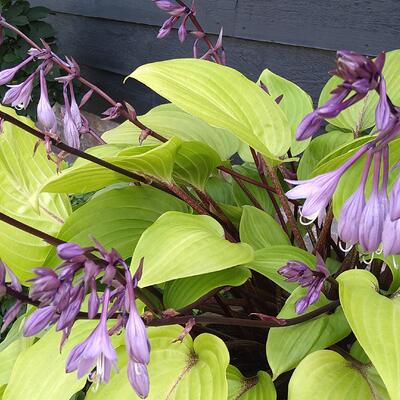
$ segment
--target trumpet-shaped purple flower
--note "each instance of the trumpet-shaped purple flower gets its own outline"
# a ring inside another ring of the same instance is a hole
[[[174,16],[172,16],[166,20],[161,27],[157,36],[158,39],[162,39],[168,36],[170,33],[175,24],[178,20],[178,17]]]
[[[116,367],[117,356],[110,339],[107,328],[107,317],[110,292],[108,288],[104,291],[103,302],[103,306],[100,321],[97,327],[85,341],[75,347],[71,352],[67,360],[66,367],[66,372],[69,373],[77,370],[78,379],[84,376],[87,375],[96,367],[96,371],[90,375],[96,386],[104,382],[108,383],[111,373],[111,369]]]
[[[9,85],[10,89],[5,93],[3,100],[3,104],[10,104],[14,107],[18,109],[26,109],[30,103],[32,90],[33,90],[33,86],[35,77],[35,73],[28,77],[25,81],[17,85]]]
[[[34,59],[31,55],[30,57],[29,57],[19,64],[11,68],[0,71],[0,86],[4,85],[10,82],[14,77],[18,71]]]
[[[59,257],[65,260],[69,260],[74,258],[77,257],[85,255],[85,253],[91,248],[83,248],[77,244],[69,242],[57,246],[57,253]]]
[[[387,167],[385,168],[383,181],[381,190],[379,190],[380,161],[381,155],[381,151],[375,154],[374,166],[373,185],[372,192],[362,213],[359,226],[359,241],[364,250],[371,252],[377,251],[382,240],[382,234],[388,208],[387,185]]]
[[[33,283],[30,289],[30,296],[32,300],[37,300],[42,303],[49,304],[53,300],[55,295],[61,284],[57,274],[52,270],[48,268],[43,267],[34,269],[34,271],[37,275],[37,277],[30,280]]]
[[[147,369],[146,365],[145,365],[129,360],[127,370],[128,380],[138,396],[142,399],[147,398],[149,391],[149,378]]]
[[[393,186],[390,196],[390,217],[392,221],[398,220],[400,217],[400,175],[396,180],[394,185]]]
[[[57,129],[57,120],[54,112],[50,104],[48,96],[46,80],[45,75],[44,68],[40,68],[40,98],[37,107],[37,116],[39,124],[47,131],[52,133],[56,133]]]
[[[356,191],[350,196],[342,207],[338,224],[338,232],[340,239],[351,245],[353,245],[359,242],[359,229],[361,217],[366,205],[365,194],[365,187],[372,159],[372,153],[369,151],[360,184]]]
[[[314,303],[319,299],[322,288],[325,281],[329,276],[329,273],[321,256],[317,253],[317,258],[316,269],[312,270],[304,263],[297,261],[290,261],[283,267],[278,270],[278,273],[285,277],[288,282],[298,282],[301,287],[308,288],[307,294],[296,302],[296,312],[299,314],[303,313],[308,307],[310,305]]]
[[[376,127],[378,131],[386,131],[391,129],[394,122],[394,118],[392,118],[391,108],[388,101],[386,89],[386,84],[383,76],[380,81],[379,88],[380,96],[377,108],[376,109]]]
[[[390,215],[387,215],[384,225],[382,235],[383,252],[385,256],[394,255],[400,254],[400,219],[393,221],[391,220]]]
[[[343,172],[339,169],[334,171],[323,174],[309,180],[297,181],[287,180],[287,182],[297,185],[296,187],[288,191],[285,195],[290,199],[297,199],[306,198],[301,211],[302,216],[310,220],[314,220],[319,216],[323,216],[326,208],[332,197]]]
[[[324,216],[326,207],[330,201],[335,191],[341,177],[346,170],[352,165],[369,149],[370,145],[365,145],[340,167],[333,171],[319,175],[312,179],[299,181],[293,180],[288,180],[286,181],[297,186],[287,192],[286,195],[289,199],[306,199],[301,211],[302,216],[312,221],[319,217],[320,219]]]
[[[70,103],[68,96],[67,89],[69,82],[65,82],[64,85],[63,95],[64,97],[64,116],[63,120],[64,130],[64,138],[67,144],[71,147],[76,148],[80,148],[80,143],[79,130],[75,123],[75,121],[72,115]]]

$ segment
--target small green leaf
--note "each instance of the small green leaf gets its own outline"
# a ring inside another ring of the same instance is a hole
[[[338,342],[350,334],[351,330],[345,318],[341,307],[338,307],[333,314],[324,314],[318,317],[296,325],[286,327],[272,328],[270,329],[267,341],[267,355],[268,361],[273,373],[273,379],[275,379],[284,372],[294,369],[303,358],[314,351],[326,348]],[[305,288],[298,287],[286,301],[284,306],[278,315],[279,318],[291,318],[296,317],[295,306],[297,300],[305,295],[307,291]],[[315,303],[309,306],[306,312],[310,312],[323,306],[330,303],[322,293],[320,299]]]
[[[198,189],[203,190],[207,181],[211,174],[221,162],[219,155],[208,145],[200,142],[183,142],[176,156],[174,168],[174,178],[178,181],[182,181],[185,183],[189,183]]]
[[[144,257],[144,267],[140,285],[144,287],[175,279],[199,275],[206,273],[220,271],[238,265],[245,264],[253,260],[254,254],[253,249],[245,243],[235,244],[225,240],[223,228],[211,217],[200,215],[190,215],[172,211],[164,214],[151,226],[144,232],[139,241],[134,252],[131,267],[136,269],[142,257]]]
[[[214,126],[226,129],[267,157],[276,158],[285,154],[290,146],[291,142],[291,134],[289,124],[286,117],[274,100],[255,84],[234,69],[203,60],[191,59],[177,59],[144,65],[135,70],[129,77],[134,78],[148,86],[183,110],[201,119]]]
[[[299,179],[308,179],[312,177],[312,173],[317,164],[333,151],[337,150],[337,148],[352,141],[354,135],[350,132],[344,132],[336,130],[337,131],[330,131],[312,140],[309,146],[305,151],[300,160],[297,174]]]
[[[243,206],[243,212],[240,224],[240,235],[241,241],[247,243],[257,250],[273,245],[290,245],[290,240],[279,224],[268,214],[252,206]]]
[[[157,147],[151,146],[146,146],[130,148],[121,151],[118,156],[110,157],[105,157],[104,160],[114,165],[139,174],[144,174],[158,178],[164,181],[171,181],[173,169],[176,153],[181,143],[179,139],[174,138]],[[85,162],[75,167],[69,168],[65,170],[58,176],[47,181],[42,187],[42,191],[46,192],[69,193],[81,193],[93,191],[117,182],[126,181],[132,181],[132,179],[124,175],[118,173],[94,163],[89,162]]]
[[[311,97],[302,89],[292,82],[274,73],[268,69],[265,69],[260,76],[259,81],[266,85],[271,96],[274,100],[283,94],[283,97],[279,104],[288,119],[292,133],[291,154],[294,156],[304,151],[307,147],[310,141],[311,140],[297,141],[295,137],[297,128],[304,116],[313,111],[313,106]]]
[[[193,341],[190,335],[186,336],[182,343],[172,343],[182,331],[182,327],[178,326],[149,328],[148,333],[152,349],[150,363],[148,367],[150,380],[150,391],[147,400],[197,400],[226,399],[228,392],[226,376],[226,370],[229,363],[229,354],[223,341],[215,336],[208,334],[202,334]],[[100,400],[139,399],[130,385],[126,375],[126,367],[122,367],[119,374],[113,377],[107,385],[103,385],[95,392],[89,390],[85,400]]]
[[[213,290],[219,288],[230,286],[236,287],[241,285],[251,277],[251,273],[247,268],[241,267],[234,267],[221,271],[204,274],[198,276],[179,279],[172,281],[166,283],[164,288],[163,301],[166,308],[170,308],[178,310],[193,303]]]
[[[152,130],[167,138],[176,137],[184,141],[199,141],[207,144],[217,152],[222,159],[228,159],[237,152],[240,144],[239,140],[232,134],[229,131],[212,126],[202,120],[187,113],[172,104],[164,104],[154,108],[144,115],[138,117],[139,121]],[[128,121],[115,128],[101,135],[107,143],[125,143],[138,146],[141,130]],[[148,144],[159,144],[158,140],[149,136],[144,143]]]
[[[349,361],[345,360],[342,356],[335,352],[330,350],[321,350],[308,355],[297,367],[289,383],[289,387],[288,400],[319,400],[323,399],[336,400],[374,400],[381,399],[378,395],[378,390],[373,386],[373,382],[366,379],[366,374]]]
[[[340,301],[347,319],[357,339],[375,367],[386,386],[391,398],[396,399],[400,390],[400,381],[398,377],[400,373],[400,340],[397,334],[400,328],[400,311],[398,297],[390,299],[378,293],[378,282],[374,275],[365,270],[349,270],[338,276]]]
[[[130,257],[142,233],[165,212],[172,210],[184,212],[188,211],[186,204],[173,196],[148,186],[143,185],[134,187],[128,187],[121,189],[114,189],[94,198],[78,209],[67,219],[60,232],[58,237],[66,241],[77,243],[83,246],[93,245],[92,236],[98,240],[108,249],[115,248],[125,259]],[[53,247],[46,261],[46,265],[52,267],[57,265],[60,261]]]
[[[256,271],[270,279],[278,285],[289,292],[291,292],[298,286],[297,283],[286,282],[285,278],[280,275],[277,271],[282,267],[286,265],[288,261],[293,260],[301,261],[314,270],[316,262],[315,256],[301,249],[291,246],[280,245],[278,246],[270,246],[256,251],[254,260],[248,264],[249,268]]]
[[[245,378],[237,368],[231,365],[229,365],[227,369],[228,391],[228,400],[276,400],[276,391],[271,378],[265,371],[259,371],[255,377]]]

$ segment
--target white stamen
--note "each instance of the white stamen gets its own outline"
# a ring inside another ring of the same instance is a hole
[[[374,257],[374,253],[375,255],[374,251],[371,255],[371,257],[367,262],[366,257],[364,254],[361,258],[362,262],[364,262],[368,267],[372,264]]]
[[[311,218],[305,217],[302,213],[302,207],[299,207],[300,218],[299,219],[300,223],[304,226],[307,226],[312,224],[318,218],[318,214],[314,216],[314,217],[310,219]]]
[[[375,254],[379,255],[382,254],[383,250],[383,248],[381,245],[379,249],[375,251]]]
[[[347,246],[347,243],[345,248],[344,248],[341,241],[339,241],[339,247],[341,251],[343,251],[346,255],[354,246],[355,245],[351,245]]]
[[[396,261],[395,256],[392,256],[393,264],[395,269],[399,269],[399,267]]]

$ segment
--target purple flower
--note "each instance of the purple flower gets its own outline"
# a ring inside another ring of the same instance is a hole
[[[26,109],[30,103],[32,90],[33,90],[33,85],[35,77],[35,73],[28,77],[25,81],[20,84],[16,85],[9,85],[10,89],[5,93],[3,100],[3,104],[10,104],[14,107],[18,109]]]
[[[17,316],[23,304],[20,300],[17,300],[14,304],[14,305],[10,307],[6,313],[3,318],[3,325],[1,326],[0,333],[3,333],[6,329]]]
[[[146,366],[142,364],[129,360],[128,363],[127,373],[128,375],[128,380],[138,396],[142,399],[147,398],[149,391],[149,378]]]
[[[34,271],[37,275],[37,277],[30,280],[33,283],[30,289],[30,296],[32,300],[37,300],[43,303],[49,303],[53,300],[56,293],[61,284],[57,274],[52,270],[48,268],[43,267],[34,269]]]
[[[65,83],[63,93],[65,106],[64,104],[64,117],[63,121],[64,129],[64,138],[67,144],[71,147],[79,149],[80,145],[80,140],[78,127],[76,125],[74,119],[72,115],[71,108],[67,92],[67,88],[69,83]]]
[[[86,248],[83,248],[77,244],[68,242],[57,246],[57,253],[60,258],[66,260],[70,260],[76,257],[83,256],[90,249]]]
[[[105,116],[105,117],[102,118],[102,120],[112,120],[117,118],[120,117],[121,113],[123,109],[123,105],[121,103],[117,103],[112,107],[109,108],[101,114]]]
[[[398,220],[400,217],[400,175],[396,180],[394,185],[393,186],[390,196],[390,217],[392,221]]]
[[[392,221],[389,215],[386,218],[383,229],[382,236],[383,252],[385,256],[400,254],[400,219]]]
[[[97,387],[102,382],[108,382],[111,374],[111,369],[116,367],[117,356],[110,339],[107,328],[107,318],[110,290],[106,287],[103,298],[103,307],[100,322],[96,328],[84,342],[74,347],[67,360],[66,367],[66,372],[69,373],[76,370],[79,379],[88,374],[96,367],[96,371],[90,376]]]
[[[289,199],[298,199],[305,198],[305,201],[301,211],[302,216],[312,221],[316,219],[319,216],[323,216],[326,208],[332,197],[339,181],[343,173],[342,169],[338,169],[318,176],[309,180],[297,181],[287,180],[287,182],[297,185],[297,186],[287,192],[286,195]]]
[[[359,228],[361,217],[366,205],[365,196],[364,191],[372,159],[372,153],[369,151],[359,187],[347,200],[341,210],[338,226],[339,237],[345,242],[351,245],[353,245],[359,242]]]
[[[34,60],[32,56],[26,59],[22,62],[16,66],[11,68],[0,71],[0,86],[4,85],[10,82],[18,71],[31,61]]]
[[[177,17],[178,17],[184,14],[186,10],[186,7],[175,4],[170,1],[166,0],[156,0],[154,1],[156,5],[156,6],[162,10],[167,12],[171,15]]]
[[[297,186],[287,192],[286,195],[289,199],[298,199],[305,198],[305,201],[301,211],[302,216],[312,221],[318,217],[322,219],[325,213],[326,207],[330,201],[335,191],[339,181],[344,172],[352,165],[370,148],[369,144],[365,145],[341,166],[333,171],[325,173],[308,180],[302,180],[298,181],[294,180],[285,180],[288,182]]]
[[[47,327],[51,323],[55,316],[56,308],[53,306],[45,306],[47,307],[40,308],[29,316],[27,320],[25,321],[23,329],[23,335],[27,337],[33,336],[35,335]]]
[[[40,99],[38,103],[37,110],[37,116],[39,124],[44,128],[47,132],[56,133],[57,129],[57,120],[54,112],[50,104],[48,96],[47,87],[44,69],[42,67],[40,70]]]
[[[169,35],[173,27],[177,21],[178,19],[178,17],[172,16],[165,21],[160,29],[158,34],[157,37],[158,39],[162,39]]]
[[[56,330],[58,331],[63,330],[72,326],[80,310],[82,303],[84,299],[84,290],[82,285],[73,288],[70,292],[70,297],[68,306],[59,311],[62,311],[58,320]]]
[[[187,36],[187,32],[186,27],[187,16],[185,16],[178,30],[178,37],[180,42],[183,43],[185,40]]]
[[[71,102],[70,107],[72,119],[73,119],[78,130],[79,132],[82,126],[82,119],[79,106],[78,106],[75,95],[72,81],[69,82],[69,87],[71,98]]]
[[[391,111],[387,96],[386,89],[386,84],[383,76],[380,81],[379,88],[379,92],[380,96],[378,105],[376,109],[376,128],[380,131],[386,131],[391,128],[393,124]]]
[[[364,250],[369,252],[373,252],[377,250],[381,242],[383,229],[388,207],[388,199],[386,190],[387,180],[384,172],[384,181],[382,184],[382,189],[379,190],[380,161],[381,155],[381,151],[375,154],[374,166],[373,185],[372,192],[362,213],[359,225],[359,241]]]
[[[308,288],[307,294],[296,302],[296,312],[299,314],[303,313],[308,307],[310,305],[314,303],[319,299],[322,288],[325,281],[329,276],[329,273],[321,256],[317,253],[316,257],[317,257],[316,269],[312,270],[304,263],[297,261],[290,261],[283,267],[278,270],[278,273],[284,276],[288,282],[298,282],[301,287]]]

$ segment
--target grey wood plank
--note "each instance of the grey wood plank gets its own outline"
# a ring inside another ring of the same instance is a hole
[[[308,0],[203,0],[197,2],[198,15],[208,32],[217,33],[223,24],[226,35],[239,38],[334,50],[342,48],[350,49],[370,54],[375,54],[382,50],[390,50],[400,46],[400,0],[338,0],[334,1]],[[155,7],[151,0],[118,0],[111,2],[107,0],[31,0],[36,5],[45,5],[58,12],[158,26],[165,20],[165,15]]]
[[[129,82],[129,86],[123,86],[122,77],[127,75],[140,65],[161,60],[191,56],[192,48],[190,42],[180,45],[176,38],[172,36],[162,41],[155,39],[157,29],[154,27],[114,21],[107,21],[62,14],[50,17],[50,21],[58,31],[59,45],[60,52],[73,56],[79,62],[97,70],[107,71],[114,73],[112,83],[105,82],[113,92],[133,102],[136,107],[145,100],[144,110],[150,105],[156,105],[160,100],[137,83]],[[256,80],[263,69],[268,68],[281,75],[297,83],[317,99],[321,89],[329,77],[327,72],[333,68],[335,55],[333,52],[230,38],[226,39],[226,48],[229,65],[239,70],[251,79]],[[107,76],[105,72],[101,77],[107,81]]]

